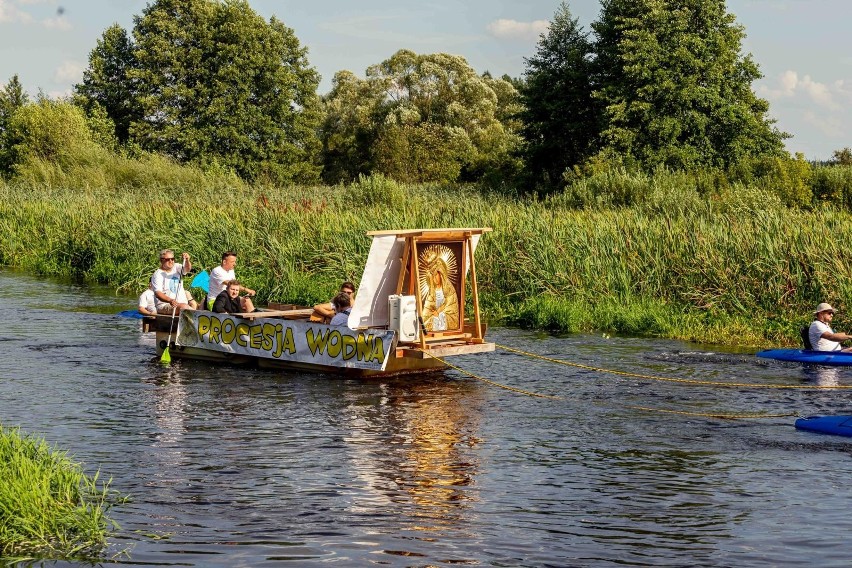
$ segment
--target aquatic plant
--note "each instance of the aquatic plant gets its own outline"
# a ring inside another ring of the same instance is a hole
[[[109,481],[99,480],[99,474],[88,475],[63,452],[50,448],[44,439],[23,435],[19,430],[0,427],[0,556],[10,558],[91,559],[98,557],[105,549],[108,530],[116,525],[106,517],[110,507],[120,499],[109,487]]]
[[[307,304],[328,300],[342,280],[358,281],[370,244],[366,231],[413,227],[492,226],[476,256],[483,311],[491,320],[556,330],[598,330],[727,343],[797,342],[797,328],[819,300],[846,307],[852,297],[852,259],[843,245],[852,239],[851,214],[823,204],[807,210],[791,208],[761,186],[718,183],[714,176],[661,172],[651,175],[632,174],[628,183],[611,172],[595,182],[595,194],[621,196],[579,208],[571,191],[543,199],[506,196],[467,186],[409,185],[366,177],[349,186],[249,186],[237,180],[197,173],[173,179],[148,175],[144,181],[115,186],[16,182],[0,182],[0,264],[113,286],[122,293],[136,294],[146,285],[162,247],[191,252],[195,268],[213,268],[225,249],[239,252],[238,276],[265,301]],[[838,193],[845,177],[832,174]],[[642,199],[635,203],[626,193],[641,192]]]

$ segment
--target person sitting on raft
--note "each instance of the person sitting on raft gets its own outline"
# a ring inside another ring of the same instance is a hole
[[[149,287],[140,295],[138,303],[138,312],[143,315],[148,316],[157,316],[156,305],[156,297],[152,288],[149,283]]]
[[[345,292],[340,292],[332,301],[336,313],[331,320],[329,325],[338,326],[347,326],[351,308],[352,301],[350,295]]]
[[[840,342],[852,340],[852,335],[833,331],[829,325],[836,311],[832,306],[827,303],[820,303],[814,312],[815,319],[811,324],[809,328],[809,337],[812,348],[817,351],[835,351],[852,352],[852,347],[841,349]]]
[[[227,251],[222,254],[220,266],[215,267],[211,272],[209,282],[209,290],[206,305],[207,309],[212,309],[213,304],[221,292],[225,291],[227,282],[236,280],[235,269],[237,262],[237,256],[235,252],[231,251]],[[249,296],[253,296],[256,294],[255,290],[242,286],[240,292],[243,292]]]
[[[197,303],[185,289],[182,283],[183,278],[191,269],[190,254],[185,252],[182,254],[183,262],[181,266],[175,265],[175,253],[169,249],[164,249],[160,254],[160,268],[153,274],[151,282],[156,298],[157,313],[168,315],[177,314],[184,309],[197,309]]]
[[[310,317],[311,322],[329,323],[336,313],[333,299],[328,302],[323,304],[318,304],[313,307],[313,311]],[[346,293],[350,298],[350,307],[354,305],[354,300],[353,296],[355,292],[355,287],[352,282],[346,281],[341,284],[339,291],[339,293]]]
[[[230,280],[225,283],[225,288],[216,298],[214,302],[212,311],[219,313],[226,313],[233,314],[253,312],[255,309],[250,298],[239,296],[242,287],[240,282],[236,280]]]

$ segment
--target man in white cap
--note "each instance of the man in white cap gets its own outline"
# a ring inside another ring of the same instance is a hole
[[[829,325],[836,311],[832,306],[827,303],[820,303],[814,311],[815,320],[811,324],[809,330],[809,338],[813,349],[819,351],[842,351],[847,352],[852,351],[852,348],[841,349],[840,342],[850,340],[852,340],[852,335],[834,332]]]

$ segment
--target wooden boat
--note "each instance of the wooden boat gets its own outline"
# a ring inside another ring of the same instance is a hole
[[[364,377],[441,371],[448,366],[444,359],[453,356],[494,351],[495,345],[484,340],[485,327],[480,313],[474,254],[480,239],[490,228],[453,228],[369,232],[372,243],[347,326],[332,326],[309,321],[312,309],[290,305],[271,305],[263,311],[243,314],[220,314],[202,310],[185,310],[177,317],[159,316],[143,319],[143,328],[155,332],[158,355],[168,346],[171,357],[235,364],[250,364],[262,367],[335,373]],[[472,313],[466,313],[466,303],[472,307]]]

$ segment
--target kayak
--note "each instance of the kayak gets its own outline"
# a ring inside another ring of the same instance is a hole
[[[842,366],[852,366],[852,352],[803,350],[791,349],[771,349],[761,351],[756,354],[759,357],[785,361],[825,365]]]
[[[852,437],[852,416],[846,415],[839,415],[835,416],[815,416],[804,418],[800,418],[795,421],[795,427],[798,429],[815,432],[839,435]]]

